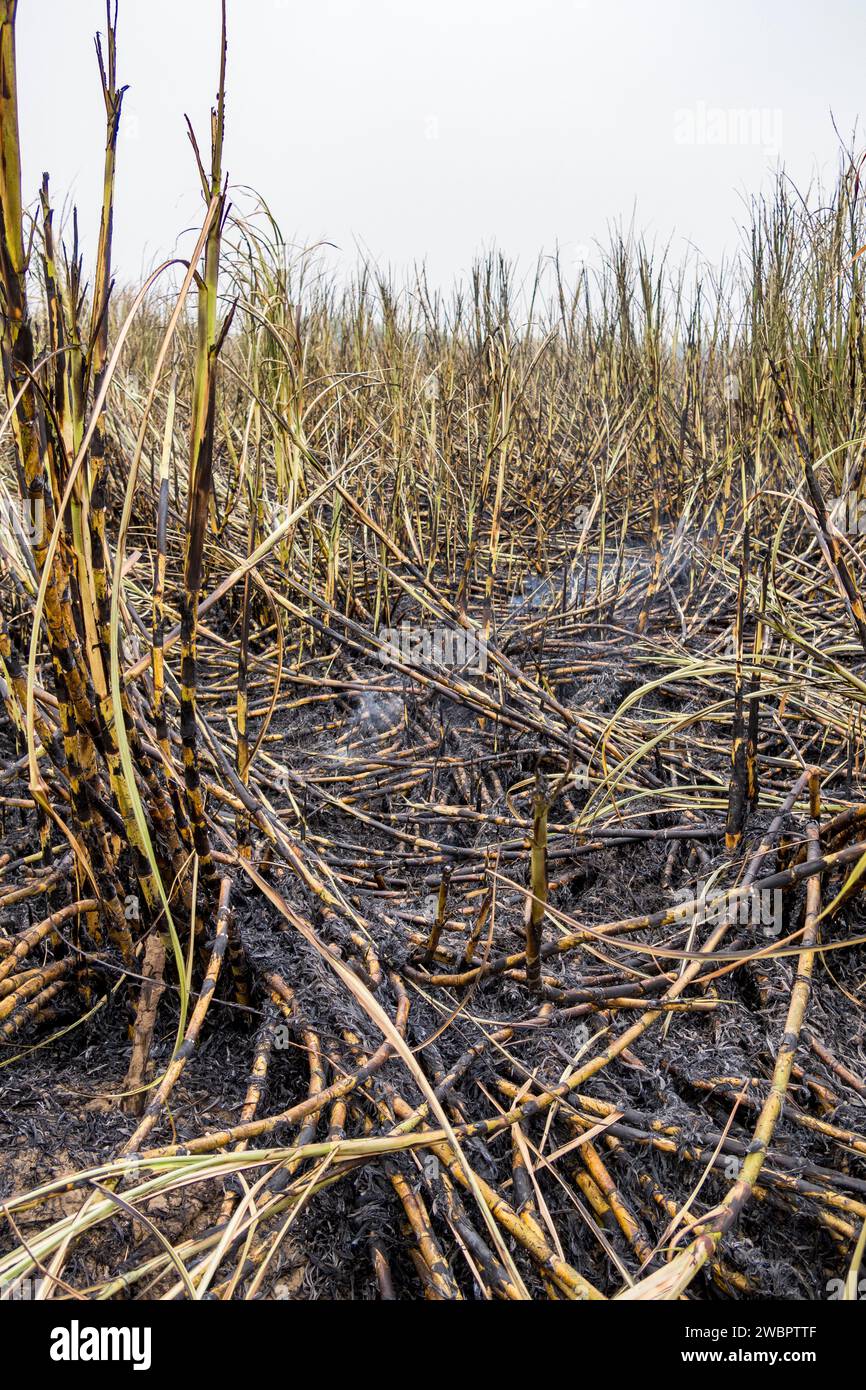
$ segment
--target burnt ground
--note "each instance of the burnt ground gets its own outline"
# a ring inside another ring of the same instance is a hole
[[[545,1018],[518,968],[502,969],[467,986],[424,988],[425,971],[455,968],[496,848],[503,880],[485,961],[522,951],[526,842],[527,784],[545,751],[536,732],[510,731],[495,745],[488,725],[468,720],[462,701],[421,692],[375,665],[351,670],[329,698],[280,711],[268,728],[261,780],[289,825],[303,800],[301,840],[323,853],[372,936],[379,968],[373,991],[392,1017],[398,1006],[397,978],[412,996],[405,1038],[436,1083],[500,1026],[514,1029],[506,1050],[480,1049],[444,1094],[454,1123],[466,1123],[505,1105],[504,1081],[538,1096],[634,1022],[635,1013],[603,1003],[628,982],[642,981],[641,1008],[661,992],[660,970],[678,967],[629,947],[685,942],[670,931],[633,929],[624,943],[592,943],[544,960]],[[723,972],[699,993],[705,1007],[676,1012],[578,1087],[580,1097],[621,1111],[601,1150],[607,1172],[638,1231],[626,1234],[611,1201],[598,1204],[578,1147],[536,1175],[546,1223],[568,1263],[607,1293],[639,1274],[638,1244],[654,1248],[699,1185],[693,1214],[707,1213],[726,1197],[747,1151],[780,1046],[798,957],[793,953]],[[846,1271],[851,1231],[866,1196],[866,1043],[862,1006],[864,946],[820,956],[784,1112],[776,1127],[760,1185],[718,1256],[689,1287],[695,1298],[822,1299]],[[368,1057],[382,1042],[375,1025],[314,950],[237,870],[232,870],[234,916],[256,985],[250,1005],[239,1007],[224,971],[193,1060],[186,1067],[148,1144],[180,1143],[239,1122],[258,1028],[270,1009],[264,978],[276,972],[295,994],[289,1044],[273,1052],[258,1115],[276,1114],[306,1097],[310,1080],[305,1033],[312,1029],[326,1053]],[[88,1012],[79,991],[65,990],[50,1021],[3,1041],[0,1080],[0,1193],[8,1196],[113,1159],[137,1124],[117,1103],[129,1062],[133,988],[115,959],[102,958]],[[303,1205],[256,1296],[371,1300],[382,1295],[370,1251],[384,1250],[397,1297],[421,1297],[426,1291],[391,1172],[403,1173],[423,1200],[462,1296],[482,1296],[444,1211],[439,1160],[423,1151],[358,1165]],[[731,863],[724,850],[722,796],[692,816],[694,841],[663,838],[684,816],[650,786],[641,788],[639,816],[596,815],[579,835],[560,828],[587,807],[589,791],[571,788],[552,817],[549,856],[550,904],[582,923],[597,925],[658,912]],[[75,1288],[92,1289],[137,1267],[155,1249],[147,1228],[120,1213],[74,1246],[64,1276]],[[609,716],[654,670],[636,673],[622,653],[602,663],[590,641],[555,686],[559,701]],[[226,1194],[242,1190],[231,1177],[187,1186],[154,1198],[141,1209],[175,1245],[212,1231]],[[325,912],[286,867],[255,843],[254,859],[278,892],[315,926],[320,939],[370,982],[345,920]],[[347,1133],[375,1127],[395,1094],[414,1107],[423,1098],[401,1060],[391,1059],[349,1109]],[[464,1150],[476,1173],[519,1209],[511,1136],[467,1137]],[[587,1106],[566,1102],[524,1124],[527,1141],[548,1154],[586,1130]],[[747,862],[793,779],[766,739],[765,808],[751,818],[737,865]],[[81,1207],[82,1186],[21,1211],[0,1235],[5,1249]],[[77,893],[69,875],[48,894],[28,898],[3,916],[10,937]],[[150,1075],[161,1076],[176,1041],[177,992],[169,980],[151,1050]],[[29,811],[5,807],[5,848],[13,860],[36,845]],[[682,714],[704,697],[664,688],[642,701],[642,719]],[[444,864],[452,873],[437,966],[423,960]],[[806,806],[801,800],[782,826],[783,854],[769,853],[762,874],[787,863],[803,837]],[[703,742],[699,724],[687,762],[723,786],[725,749]],[[833,940],[865,934],[866,920],[856,897],[829,925]],[[512,1253],[530,1292],[545,1296],[538,1266],[517,1242]],[[805,891],[802,885],[784,894],[784,935],[801,924]],[[743,949],[765,945],[757,926],[746,921],[727,943]],[[279,1125],[261,1142],[274,1147],[295,1143],[298,1126]],[[6,730],[2,755],[8,767],[21,755]],[[824,898],[841,880],[827,874]]]

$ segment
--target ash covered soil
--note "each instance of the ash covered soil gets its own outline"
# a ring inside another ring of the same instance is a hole
[[[410,995],[405,1037],[457,1126],[557,1088],[650,1007],[681,964],[640,952],[640,946],[685,945],[673,929],[633,927],[628,946],[598,939],[543,959],[544,1004],[530,996],[520,965],[501,967],[525,945],[526,832],[512,822],[525,804],[538,744],[516,733],[492,749],[489,731],[469,726],[457,702],[431,698],[378,673],[379,690],[352,691],[278,715],[267,732],[274,805],[287,815],[307,787],[303,837],[327,848],[349,901],[369,927],[372,957],[344,917],[324,910],[287,866],[253,846],[259,870],[288,904],[312,923],[323,945],[350,964],[392,1018]],[[722,1202],[739,1173],[776,1061],[799,956],[793,951],[768,962],[747,960],[684,997],[699,1006],[673,1012],[567,1095],[518,1127],[536,1172],[528,1189],[515,1162],[515,1128],[464,1137],[463,1150],[477,1176],[556,1239],[563,1260],[605,1291],[661,1262],[675,1217],[694,1193],[694,1217]],[[692,1297],[821,1299],[846,1272],[840,1251],[866,1197],[866,1064],[862,1008],[863,946],[820,959],[786,1101],[759,1183],[731,1236],[691,1287]],[[255,1113],[278,1116],[310,1093],[310,1034],[317,1038],[329,1083],[375,1053],[383,1036],[323,958],[237,869],[233,869],[233,912],[255,987],[248,1003],[239,1006],[227,971],[221,978],[199,1042],[145,1148],[178,1144],[240,1123],[258,1031],[275,1015],[270,981],[276,976],[292,990]],[[135,988],[116,961],[101,964],[104,987],[87,1000],[67,990],[48,1025],[3,1041],[0,1192],[9,1197],[115,1158],[138,1122],[120,1104],[131,1053]],[[421,1297],[431,1275],[420,1267],[400,1179],[418,1196],[453,1272],[455,1296],[482,1297],[484,1279],[471,1255],[481,1225],[466,1192],[455,1210],[453,1182],[436,1154],[422,1149],[361,1162],[302,1204],[253,1292],[257,1298],[381,1298],[375,1260],[383,1253],[397,1297]],[[552,828],[549,846],[550,903],[573,923],[599,925],[659,912],[729,866],[719,814],[696,820],[694,842],[658,834],[683,819],[661,799],[643,801],[635,838],[608,842]],[[83,1291],[138,1270],[155,1249],[150,1222],[179,1250],[217,1230],[245,1184],[234,1172],[140,1200],[141,1220],[122,1210],[75,1245],[62,1277]],[[327,1105],[306,1129],[305,1140],[376,1131],[425,1099],[402,1059],[391,1057],[338,1115]],[[633,684],[625,665],[589,663],[558,696],[614,711]],[[18,1212],[1,1234],[8,1249],[82,1208],[87,1180]],[[475,963],[498,964],[495,973],[436,987],[424,977],[459,975],[493,854],[499,854],[495,912],[480,934]],[[169,980],[151,1047],[148,1076],[159,1079],[176,1044],[179,993]],[[10,938],[78,892],[68,874],[48,894],[19,903],[4,924]],[[219,1268],[241,1297],[256,1277],[234,1243]],[[513,1259],[528,1289],[543,1296],[544,1272],[519,1241],[511,1241]],[[14,860],[29,839],[26,812],[6,813],[7,852]],[[862,934],[865,926],[856,897],[832,925],[833,938]],[[435,961],[426,955],[445,865],[448,871],[446,907]],[[298,1141],[299,1123],[281,1123],[252,1143],[283,1149]],[[590,793],[579,786],[550,817],[560,827],[579,814]],[[766,946],[761,924],[746,919],[725,946]],[[783,935],[801,923],[805,889],[785,893]],[[751,820],[742,858],[748,859],[773,817],[763,810]],[[275,1201],[290,1183],[285,1162],[275,1162],[264,1189]],[[799,844],[805,821],[801,804],[784,820],[783,840]],[[114,1296],[147,1296],[168,1286],[137,1277]],[[368,820],[350,825],[338,802],[349,793]],[[582,1152],[591,1117],[600,1128],[591,1165]],[[548,944],[568,930],[559,920],[545,929]],[[780,859],[774,849],[761,869],[771,873]],[[395,855],[394,824],[406,835]],[[699,924],[692,946],[711,930]],[[673,705],[663,692],[653,707]]]

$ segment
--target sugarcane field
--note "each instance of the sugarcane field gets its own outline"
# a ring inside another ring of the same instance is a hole
[[[519,268],[502,242],[480,250],[467,229],[459,275],[378,258],[375,244],[334,267],[326,223],[290,158],[255,186],[232,141],[255,138],[238,48],[286,43],[282,101],[300,141],[351,199],[356,174],[332,162],[329,126],[294,95],[293,64],[329,64],[327,52],[288,54],[299,5],[193,0],[207,65],[191,67],[171,125],[190,200],[174,207],[169,180],[134,194],[142,148],[123,123],[168,101],[167,29],[148,53],[152,85],[129,81],[143,0],[0,0],[0,1306],[50,1305],[52,1361],[102,1359],[95,1306],[141,1303],[555,1301],[679,1304],[687,1324],[741,1324],[753,1304],[841,1304],[866,1299],[866,143],[832,124],[835,91],[821,92],[831,176],[797,184],[776,157],[776,132],[755,133],[775,161],[759,187],[725,191],[725,257],[674,254],[665,238],[600,206],[577,254],[552,246]],[[446,6],[449,42],[524,42],[492,4]],[[45,134],[79,103],[100,118],[70,167],[48,169]],[[438,159],[448,114],[418,119],[418,158]],[[558,5],[511,6],[555,48]],[[707,111],[666,137],[712,157]],[[374,1],[394,34],[430,7]],[[438,216],[461,241],[460,195],[444,191]],[[340,101],[341,57],[321,102]],[[337,30],[356,8],[340,0],[327,21]],[[61,64],[69,83],[58,93],[42,71]]]

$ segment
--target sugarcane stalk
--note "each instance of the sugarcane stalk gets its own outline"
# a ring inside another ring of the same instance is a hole
[[[547,850],[547,822],[550,802],[543,774],[539,770],[533,802],[533,814],[530,847],[530,880],[531,896],[527,898],[525,912],[526,946],[526,980],[530,992],[537,995],[541,993],[541,949],[543,925],[548,895]]]
[[[197,341],[193,396],[186,548],[184,558],[184,590],[181,608],[181,734],[187,807],[195,847],[204,881],[210,887],[215,879],[200,779],[196,716],[198,608],[202,584],[204,546],[212,494],[217,360],[221,340],[217,331],[217,305],[222,227],[225,210],[222,168],[225,103],[226,16],[223,0],[220,54],[220,73],[216,107],[211,111],[211,169],[209,179],[205,174],[191,128],[189,132],[199,167],[205,200],[218,205],[208,233],[204,253],[204,273],[198,283]]]

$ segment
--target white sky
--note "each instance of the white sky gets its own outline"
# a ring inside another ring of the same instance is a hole
[[[359,244],[382,263],[399,269],[426,258],[432,282],[444,285],[493,243],[526,267],[558,241],[567,264],[585,256],[613,220],[630,220],[682,258],[690,241],[714,261],[736,244],[745,193],[758,191],[778,153],[801,186],[817,168],[831,174],[838,150],[830,112],[846,138],[866,100],[866,5],[842,0],[553,0],[229,0],[227,168],[233,183],[255,187],[268,200],[288,239],[304,245],[324,238],[340,248],[335,258],[354,265]],[[200,214],[197,178],[182,116],[189,112],[203,146],[217,78],[219,0],[120,0],[118,77],[129,84],[120,151],[114,263],[120,281],[137,281],[143,268],[175,250],[178,237]],[[104,118],[92,37],[104,24],[104,0],[19,0],[18,50],[26,197],[34,197],[43,168],[51,172],[54,202],[75,197],[87,247],[93,248],[98,223]]]

